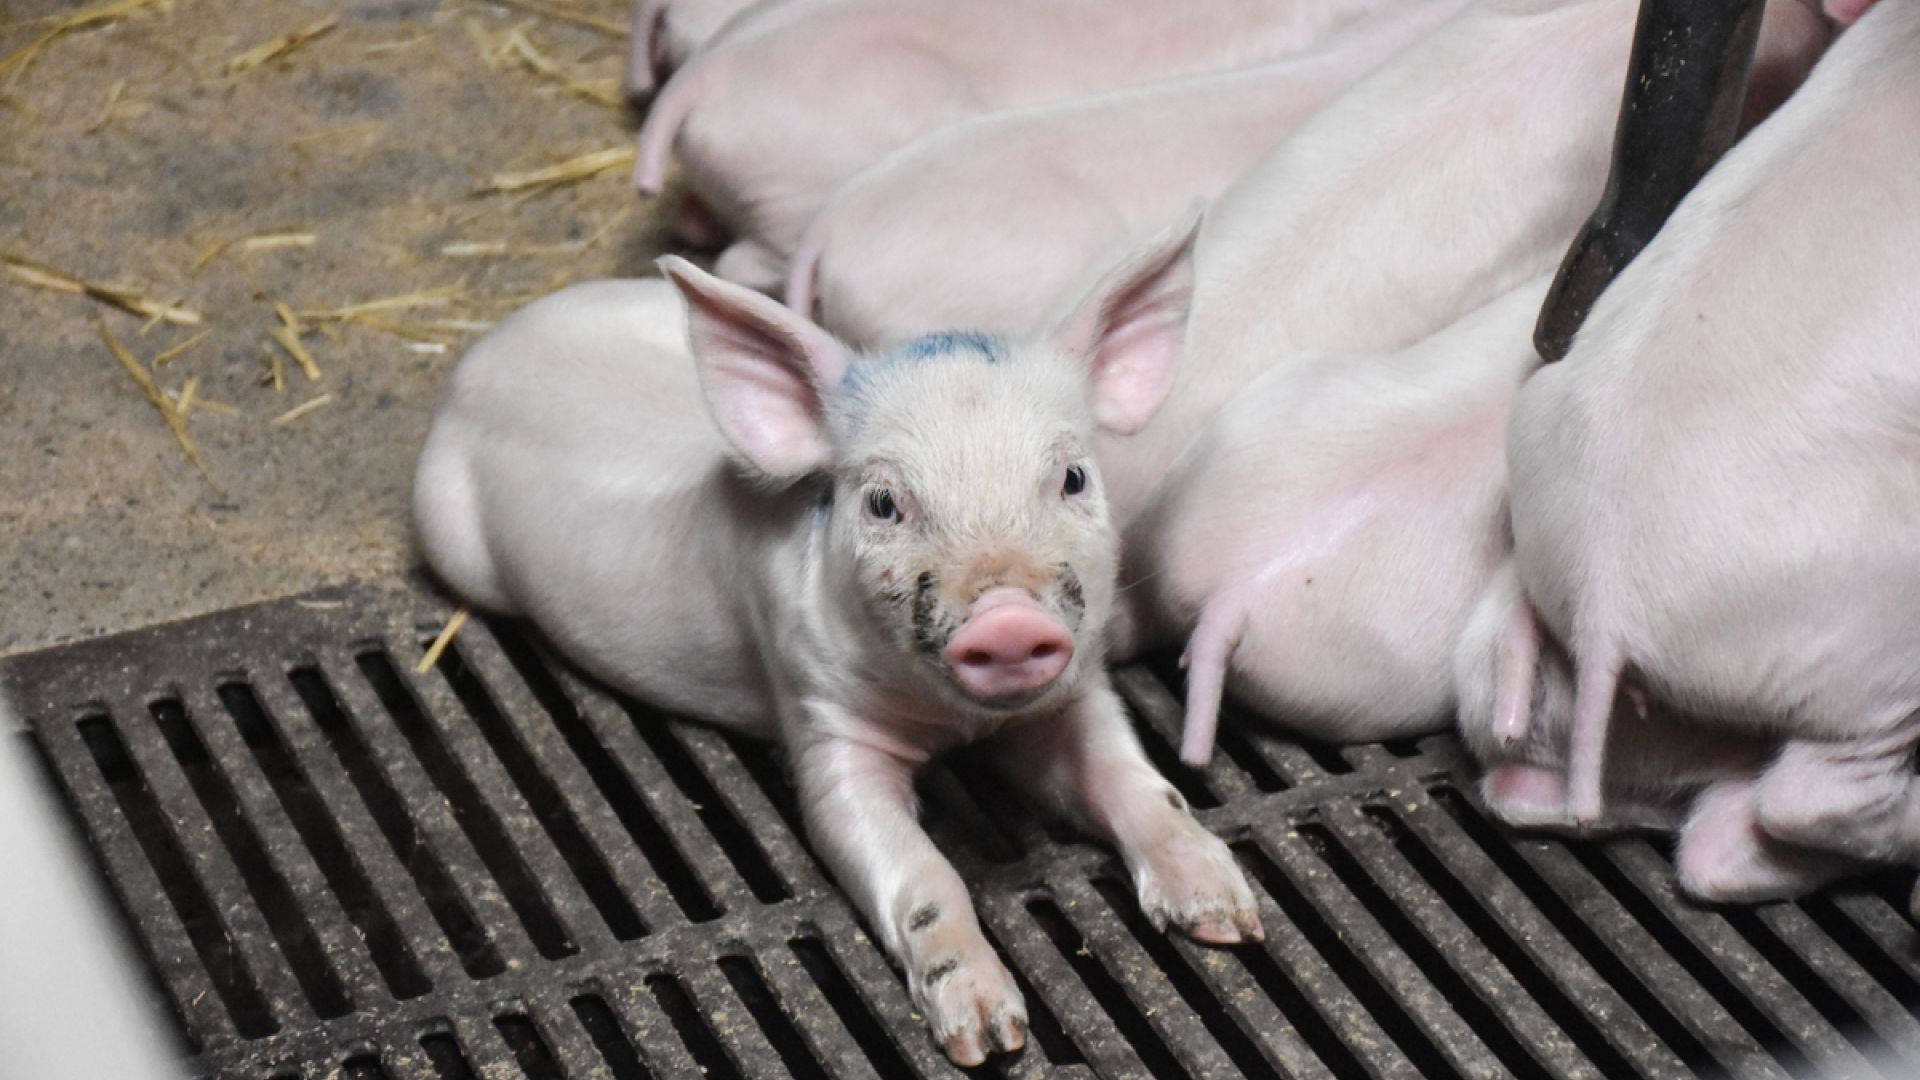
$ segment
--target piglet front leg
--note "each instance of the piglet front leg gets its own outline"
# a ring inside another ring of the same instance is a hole
[[[1229,944],[1265,938],[1254,896],[1228,846],[1194,819],[1183,797],[1151,766],[1112,689],[1101,685],[1057,717],[1036,720],[1004,734],[1004,759],[1018,781],[1044,805],[1117,848],[1132,875],[1142,911],[1159,930],[1173,924],[1196,940],[1211,944]]]
[[[1023,996],[981,931],[965,884],[918,824],[913,809],[913,773],[927,757],[908,747],[893,747],[877,735],[872,741],[833,736],[804,736],[801,745],[790,745],[806,828],[819,855],[880,936],[885,949],[904,967],[912,999],[951,1061],[962,1066],[980,1065],[990,1052],[1019,1050],[1024,1044],[1028,1021]],[[862,727],[844,715],[820,727],[845,733]]]

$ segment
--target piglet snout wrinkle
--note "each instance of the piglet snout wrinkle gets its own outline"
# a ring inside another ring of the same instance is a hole
[[[1070,630],[1022,588],[1000,587],[988,590],[975,600],[963,625],[954,633],[943,654],[952,676],[969,695],[986,700],[1024,697],[1042,691],[1058,678],[1070,661],[1075,647]]]

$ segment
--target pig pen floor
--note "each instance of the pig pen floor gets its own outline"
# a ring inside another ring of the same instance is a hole
[[[891,969],[801,838],[792,794],[769,748],[655,715],[552,663],[523,626],[475,619],[426,675],[414,669],[449,612],[441,599],[399,583],[326,591],[8,658],[0,670],[146,958],[149,988],[197,1075],[235,1080],[391,1080],[951,1076]],[[1852,1077],[1911,1078],[1920,1059],[1920,938],[1905,913],[1907,874],[1848,883],[1800,902],[1711,911],[1676,897],[1666,855],[1643,838],[1591,844],[1516,838],[1484,817],[1450,737],[1336,750],[1267,739],[1230,714],[1216,763],[1194,771],[1175,761],[1180,690],[1163,671],[1130,667],[1117,678],[1152,757],[1241,860],[1259,894],[1268,941],[1231,949],[1206,949],[1147,927],[1114,856],[1031,818],[979,762],[962,757],[922,783],[928,824],[973,888],[984,928],[1023,985],[1034,1023],[1029,1048],[978,1073],[1022,1077]]]
[[[627,0],[259,0],[7,0],[0,4],[0,654],[406,570],[413,564],[405,513],[410,468],[439,388],[462,347],[489,321],[568,280],[648,273],[665,240],[656,215],[627,185],[633,119],[618,100]],[[102,323],[145,365],[185,344],[174,360],[146,371],[164,394],[196,390],[184,426],[207,466],[198,472],[156,408],[102,340]],[[291,311],[313,377],[273,335],[285,326],[274,305]],[[545,180],[537,170],[573,163]]]

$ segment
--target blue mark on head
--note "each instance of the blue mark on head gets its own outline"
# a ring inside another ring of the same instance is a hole
[[[979,332],[963,331],[950,331],[924,335],[900,345],[885,355],[886,359],[909,360],[922,360],[959,352],[974,352],[990,363],[1003,359],[1003,343],[999,339]]]
[[[996,363],[1006,358],[1006,343],[998,337],[974,331],[945,331],[925,335],[908,341],[878,355],[856,361],[845,374],[840,389],[842,394],[850,400],[857,400],[866,390],[873,375],[897,364],[924,361],[950,355],[972,355],[989,363]]]

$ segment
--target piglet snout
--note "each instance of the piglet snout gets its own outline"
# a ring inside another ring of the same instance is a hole
[[[1074,652],[1071,631],[1022,588],[1000,587],[987,590],[973,602],[966,620],[948,642],[943,656],[953,677],[970,696],[988,700],[1021,697],[1043,690],[1062,674]]]

